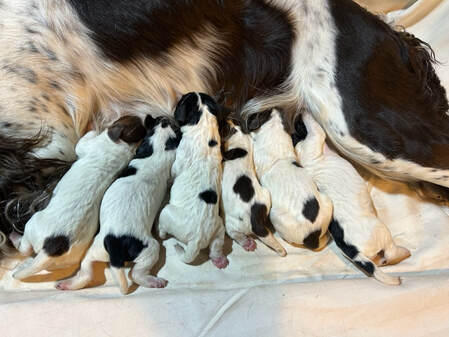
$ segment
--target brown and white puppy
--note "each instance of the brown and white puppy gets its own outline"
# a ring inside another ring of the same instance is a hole
[[[198,255],[200,250],[209,247],[210,251],[209,256],[216,267],[225,268],[228,264],[228,260],[223,254],[223,249],[225,230],[222,219],[219,214],[219,200],[221,192],[222,160],[217,119],[219,112],[218,106],[212,98],[202,93],[190,93],[183,96],[177,105],[174,115],[181,128],[182,138],[176,152],[176,158],[172,168],[172,174],[174,182],[171,188],[169,204],[164,207],[159,218],[159,232],[162,239],[168,234],[172,235],[180,242],[186,245],[184,249],[179,243],[175,246],[183,262],[191,264]]]
[[[401,283],[400,278],[387,275],[376,267],[397,263],[410,256],[410,252],[405,248],[396,245],[389,230],[377,217],[366,183],[353,166],[328,147],[325,142],[326,135],[322,129],[309,112],[304,112],[302,116],[298,116],[295,125],[294,143],[298,142],[295,147],[299,162],[313,179],[322,193],[330,197],[334,205],[333,219],[329,227],[329,231],[337,245],[346,257],[368,275],[385,284],[397,285]]]
[[[100,215],[100,230],[82,262],[80,271],[73,278],[59,282],[55,287],[62,290],[71,290],[83,288],[93,279],[93,262],[98,261],[109,262],[117,276],[122,294],[126,294],[128,290],[128,282],[123,269],[126,262],[136,262],[132,268],[131,277],[134,282],[142,286],[156,288],[164,288],[168,281],[148,274],[159,258],[159,243],[151,235],[152,225],[166,193],[171,167],[175,158],[175,151],[180,139],[177,135],[177,129],[166,116],[154,119],[149,115],[144,122],[149,131],[138,148],[135,156],[128,166],[119,177],[107,190],[101,202]]]
[[[273,109],[256,115],[249,125],[250,130],[254,130],[252,136],[254,143],[254,161],[257,175],[262,186],[268,189],[271,195],[272,206],[270,213],[270,218],[276,230],[284,240],[292,244],[301,245],[313,250],[322,249],[327,243],[329,238],[327,230],[332,216],[332,204],[329,198],[318,191],[316,185],[304,169],[298,164],[290,135],[284,129],[279,110]]]
[[[56,267],[77,264],[88,247],[98,227],[99,208],[104,192],[128,163],[134,154],[137,143],[144,137],[146,131],[139,117],[127,116],[119,119],[109,128],[98,135],[95,131],[88,132],[78,143],[76,149],[78,159],[59,182],[54,190],[52,198],[46,208],[34,214],[27,224],[22,238],[15,236],[11,238],[22,255],[28,256],[37,253],[36,257],[26,261],[14,272],[13,276],[18,279],[23,279],[49,267]]]
[[[271,208],[271,198],[267,189],[261,186],[257,178],[253,158],[253,148],[251,135],[243,133],[240,126],[236,126],[230,121],[228,121],[228,134],[224,141],[222,191],[222,206],[224,214],[226,231],[228,235],[246,250],[251,251],[256,250],[256,244],[251,235],[255,235],[265,244],[274,250],[281,256],[285,256],[287,253],[283,246],[277,241],[272,232],[272,226],[269,216],[269,212]]]

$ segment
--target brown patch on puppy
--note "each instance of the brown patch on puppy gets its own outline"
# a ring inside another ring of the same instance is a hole
[[[114,122],[112,126],[108,130],[108,136],[116,143],[121,140],[129,144],[136,143],[143,139],[146,134],[146,130],[142,123],[141,119],[135,116],[124,116]]]

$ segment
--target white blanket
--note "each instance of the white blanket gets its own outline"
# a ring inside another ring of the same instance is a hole
[[[389,287],[367,278],[339,254],[334,243],[318,254],[286,245],[288,256],[281,259],[259,242],[257,251],[250,254],[228,239],[226,246],[230,264],[226,270],[217,270],[204,254],[199,266],[191,266],[180,263],[175,253],[173,240],[165,241],[157,269],[158,275],[169,280],[168,288],[159,290],[140,288],[126,297],[121,296],[112,276],[106,268],[106,281],[101,275],[106,264],[98,264],[98,287],[72,292],[60,292],[53,288],[55,279],[71,275],[75,270],[62,270],[53,275],[48,274],[36,276],[32,282],[22,283],[11,278],[11,271],[19,260],[13,258],[4,260],[0,268],[0,335],[5,337],[50,336],[80,336],[84,337],[119,336],[353,336],[449,336],[449,210],[420,200],[402,184],[386,182],[372,176],[372,196],[381,219],[388,225],[397,243],[410,249],[412,256],[398,265],[384,268],[388,272],[396,273],[403,276],[403,284],[398,287]],[[436,8],[409,30],[433,46],[440,61],[449,63],[449,1],[442,1]],[[438,71],[449,90],[449,66],[438,66]],[[401,13],[396,13],[395,20],[399,19]]]

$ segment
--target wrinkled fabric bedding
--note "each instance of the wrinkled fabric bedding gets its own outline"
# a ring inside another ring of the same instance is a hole
[[[103,263],[97,263],[97,287],[74,292],[61,292],[54,289],[54,280],[73,274],[74,269],[34,276],[31,282],[22,283],[11,278],[11,271],[19,262],[18,258],[9,257],[0,262],[0,334],[5,337],[52,336],[205,336],[449,336],[449,209],[422,200],[401,183],[387,182],[375,177],[368,177],[372,196],[380,218],[388,225],[397,244],[409,248],[413,256],[397,265],[384,267],[385,271],[401,275],[404,283],[399,287],[389,287],[367,278],[351,264],[341,256],[334,243],[318,253],[292,247],[284,243],[288,253],[287,257],[281,258],[259,242],[256,252],[248,253],[228,238],[224,247],[230,262],[226,270],[217,270],[203,252],[197,266],[185,265],[177,258],[173,239],[165,240],[155,272],[169,281],[168,288],[159,290],[138,288],[133,294],[122,297],[109,270]],[[437,57],[443,64],[436,67],[444,83],[449,90],[449,1],[442,1],[409,30],[433,46]],[[391,13],[386,17],[396,22],[407,20],[406,15],[418,15],[413,10],[422,0],[405,10]]]

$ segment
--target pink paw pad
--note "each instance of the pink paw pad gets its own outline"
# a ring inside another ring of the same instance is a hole
[[[158,279],[154,279],[149,285],[150,288],[165,288],[168,282],[167,280],[160,278],[156,278]]]
[[[245,241],[242,246],[246,251],[254,251],[257,247],[257,245],[254,239],[249,237],[245,240]]]
[[[222,257],[214,258],[212,260],[213,263],[217,268],[222,269],[223,269],[227,267],[229,263],[228,259],[224,256],[220,256]]]
[[[70,282],[64,281],[60,282],[58,282],[55,286],[56,289],[61,290],[70,290]]]

